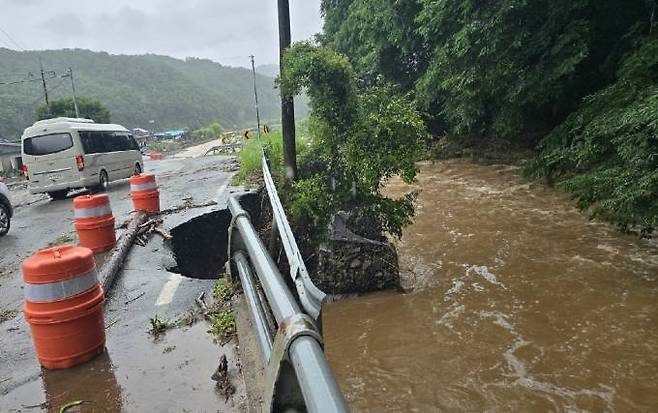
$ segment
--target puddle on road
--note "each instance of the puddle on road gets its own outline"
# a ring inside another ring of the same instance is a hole
[[[228,230],[232,216],[228,210],[224,209],[198,216],[174,228],[170,232],[173,238],[166,243],[172,251],[176,264],[166,267],[168,271],[180,274],[191,278],[206,279],[216,279],[223,273],[223,269],[227,259]]]

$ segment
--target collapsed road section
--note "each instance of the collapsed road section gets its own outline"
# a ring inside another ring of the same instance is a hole
[[[173,228],[170,232],[172,238],[165,241],[165,246],[172,251],[175,264],[167,267],[168,271],[180,274],[190,278],[207,279],[217,279],[222,272],[227,259],[228,229],[230,224],[231,218],[230,212],[224,208],[195,217]]]

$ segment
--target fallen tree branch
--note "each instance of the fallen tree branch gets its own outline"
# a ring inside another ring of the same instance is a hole
[[[108,296],[113,283],[117,275],[122,267],[126,257],[132,246],[136,238],[141,225],[145,223],[149,217],[148,213],[141,211],[137,211],[134,215],[127,229],[120,237],[110,256],[98,273],[101,284],[106,296]]]
[[[160,227],[155,227],[153,231],[156,233],[160,234],[164,239],[172,239],[173,237],[170,233],[169,231]]]
[[[206,203],[201,204],[197,204],[185,203],[181,205],[171,208],[163,210],[155,214],[166,215],[194,208],[199,208],[211,206],[218,204],[214,200]]]

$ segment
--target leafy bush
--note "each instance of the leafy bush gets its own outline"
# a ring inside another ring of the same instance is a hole
[[[532,176],[541,177],[550,182],[557,181],[558,186],[573,193],[581,208],[590,208],[593,216],[601,216],[617,224],[624,229],[637,226],[646,234],[658,225],[658,36],[654,34],[642,41],[636,51],[628,56],[619,70],[616,82],[587,99],[579,109],[542,141],[539,156],[528,166],[527,173]]]

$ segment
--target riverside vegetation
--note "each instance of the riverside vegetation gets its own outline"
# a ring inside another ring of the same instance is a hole
[[[360,85],[374,86],[386,81],[396,96],[410,96],[432,135],[462,146],[496,146],[537,149],[525,170],[527,176],[544,180],[572,193],[580,207],[625,229],[636,229],[648,236],[658,223],[658,31],[655,26],[656,0],[614,0],[603,2],[592,0],[563,0],[529,2],[521,0],[503,0],[494,2],[433,0],[388,1],[374,0],[323,0],[324,29],[319,38],[320,44],[345,56],[351,61]]]

